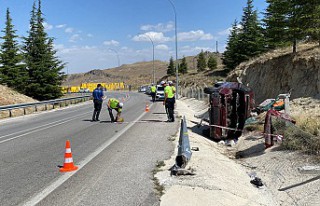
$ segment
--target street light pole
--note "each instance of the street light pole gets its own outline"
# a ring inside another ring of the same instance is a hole
[[[147,36],[150,41],[151,41],[153,50],[153,70],[152,74],[153,72],[152,79],[153,83],[155,83],[155,67],[154,63],[155,59],[154,56],[155,58],[154,49],[154,43],[152,39],[149,35],[145,33],[143,34],[139,33],[139,36],[137,37],[141,38],[139,37],[143,35]]]
[[[118,67],[120,67],[120,60],[118,52],[115,50],[110,48],[108,49],[116,53],[118,62]]]
[[[155,72],[154,57],[154,43],[152,39],[151,39],[149,35],[145,34],[150,40],[152,44],[153,48],[153,82],[155,85]]]
[[[175,17],[175,42],[176,58],[176,99],[178,99],[179,90],[179,86],[178,71],[178,48],[177,31],[177,19],[176,10],[174,5],[172,1],[170,0],[168,0],[170,3],[172,5]]]

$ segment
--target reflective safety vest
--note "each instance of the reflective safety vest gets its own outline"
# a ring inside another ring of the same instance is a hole
[[[165,94],[167,94],[167,98],[173,98],[174,96],[173,90],[171,86],[166,86],[164,90]]]
[[[115,99],[116,98],[112,98],[108,101],[110,101],[110,106],[113,110],[114,109],[118,108],[119,100]]]
[[[173,92],[174,92],[175,94],[176,90],[175,86],[171,86]]]
[[[155,93],[156,91],[156,87],[155,86],[151,86],[151,92]]]

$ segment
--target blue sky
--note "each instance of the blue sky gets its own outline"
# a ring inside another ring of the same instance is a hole
[[[67,63],[65,72],[74,73],[85,72],[95,69],[103,69],[115,67],[119,65],[143,61],[152,61],[152,43],[150,39],[154,42],[154,54],[156,60],[168,61],[172,55],[175,59],[175,15],[169,0],[42,0],[42,10],[44,14],[46,30],[49,36],[55,38],[54,42],[57,53],[61,60]],[[246,0],[171,0],[176,8],[178,43],[178,58],[198,54],[201,50],[216,51],[216,41],[218,41],[218,51],[223,52],[231,25],[235,19],[240,20],[242,15],[242,9],[246,4]],[[5,10],[9,7],[13,21],[18,36],[27,36],[33,0],[0,0],[0,26],[2,31],[5,23]],[[259,12],[263,12],[267,6],[264,0],[254,0],[254,6]]]

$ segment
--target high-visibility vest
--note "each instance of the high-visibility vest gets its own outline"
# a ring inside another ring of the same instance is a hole
[[[166,86],[164,90],[165,94],[167,94],[167,98],[173,98],[174,96],[174,94],[171,86]]]

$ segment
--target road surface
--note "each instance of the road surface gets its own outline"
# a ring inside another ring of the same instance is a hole
[[[111,123],[107,111],[105,101],[100,118],[101,122],[90,122],[94,105],[91,101],[83,104],[57,110],[15,118],[0,121],[0,201],[2,206],[13,205],[159,205],[159,201],[153,189],[152,173],[157,161],[169,158],[174,148],[172,142],[167,140],[178,131],[179,123],[167,123],[162,102],[158,102],[152,105],[149,101],[150,97],[140,93],[131,93],[128,99],[125,93],[107,93],[108,98],[115,97],[125,101],[122,115],[126,123],[121,124]],[[66,140],[70,140],[74,164],[80,167],[77,171],[69,173],[60,173],[58,166],[63,165]],[[146,102],[151,105],[150,112],[144,113]]]

